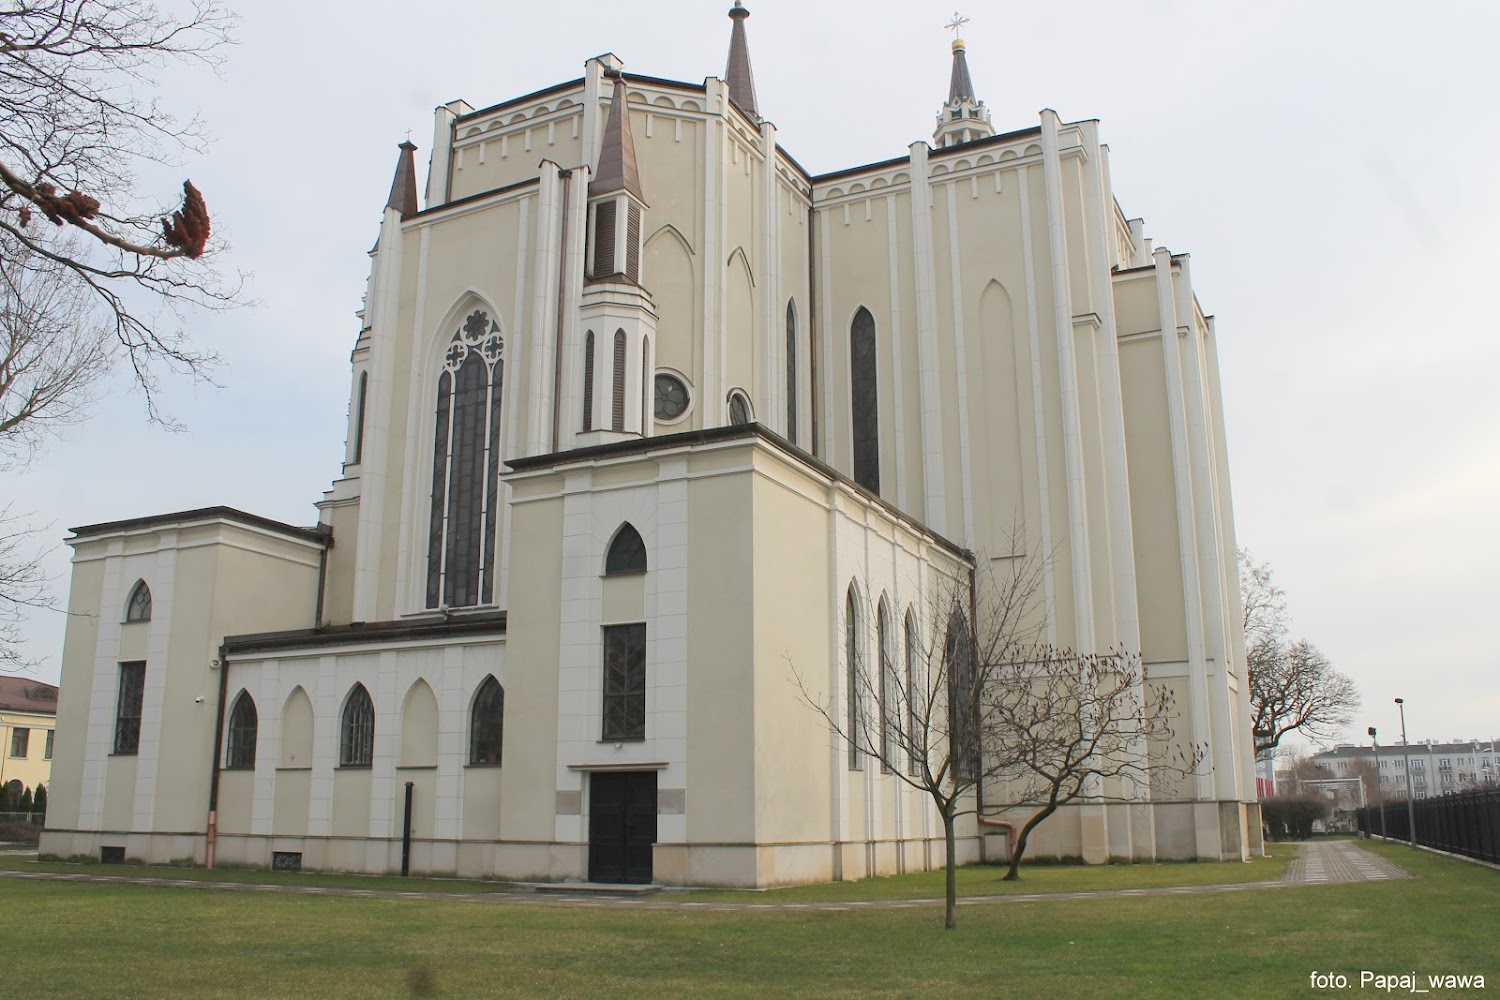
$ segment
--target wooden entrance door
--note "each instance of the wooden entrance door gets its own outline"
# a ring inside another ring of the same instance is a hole
[[[596,772],[590,775],[589,878],[591,882],[612,883],[649,883],[652,879],[652,850],[656,837],[657,799],[657,773],[653,771],[639,772]]]

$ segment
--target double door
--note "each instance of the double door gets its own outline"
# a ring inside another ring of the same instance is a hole
[[[652,852],[657,832],[657,771],[638,772],[594,772],[589,777],[589,881],[602,883],[648,883],[652,881]]]

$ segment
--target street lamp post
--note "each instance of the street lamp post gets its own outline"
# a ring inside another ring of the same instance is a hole
[[[1374,754],[1374,758],[1377,793],[1377,802],[1380,813],[1381,833],[1382,839],[1386,839],[1386,822],[1383,799],[1382,777],[1379,773],[1379,751],[1376,727],[1368,727],[1368,734],[1372,741],[1372,750]]]
[[[1404,768],[1406,773],[1407,795],[1407,805],[1410,843],[1413,849],[1417,849],[1414,808],[1414,801],[1409,753],[1409,745],[1407,739],[1404,715],[1404,699],[1397,696],[1394,700],[1398,707],[1400,713]]]

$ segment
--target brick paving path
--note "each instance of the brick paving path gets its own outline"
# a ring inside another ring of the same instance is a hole
[[[1361,848],[1355,841],[1319,841],[1298,844],[1299,854],[1283,873],[1282,882],[1294,884],[1312,884],[1369,881],[1411,878],[1411,874],[1396,864]]]
[[[616,897],[578,893],[537,893],[533,891],[454,892],[264,884],[98,874],[91,872],[65,873],[0,870],[0,878],[27,880],[106,883],[207,890],[380,898],[411,898],[513,905],[606,909],[697,910],[712,912],[771,911],[783,912],[814,911],[842,912],[873,909],[899,909],[941,905],[941,898],[794,903],[706,902],[673,899],[673,892],[643,898],[639,896]],[[961,897],[957,902],[962,906],[1139,896],[1194,895],[1255,890],[1309,884],[1397,879],[1414,877],[1400,867],[1362,849],[1351,841],[1300,843],[1298,856],[1279,880],[1211,885]]]

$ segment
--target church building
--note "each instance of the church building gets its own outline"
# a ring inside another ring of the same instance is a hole
[[[961,40],[933,135],[884,160],[812,176],[792,156],[755,92],[743,5],[734,0],[726,74],[692,84],[635,73],[612,53],[586,60],[582,77],[483,107],[457,100],[438,108],[424,186],[411,142],[400,144],[351,357],[349,422],[341,469],[308,528],[219,507],[76,527],[51,803],[40,850],[51,855],[527,879],[767,886],[929,869],[943,864],[943,826],[927,797],[837,738],[806,699],[811,691],[835,718],[857,717],[861,671],[932,648],[936,602],[1023,557],[1039,559],[1045,638],[1068,649],[1138,651],[1149,683],[1174,695],[1177,739],[1205,754],[1197,772],[1124,801],[1101,796],[1058,812],[1032,838],[1035,853],[1088,860],[1244,859],[1260,847],[1215,327],[1193,295],[1188,257],[1155,246],[1116,202],[1098,121],[1065,122],[1053,111],[1001,134],[975,91]],[[963,859],[1004,856],[1005,838],[971,814],[958,829]],[[980,788],[985,818],[1017,820],[999,788]]]

